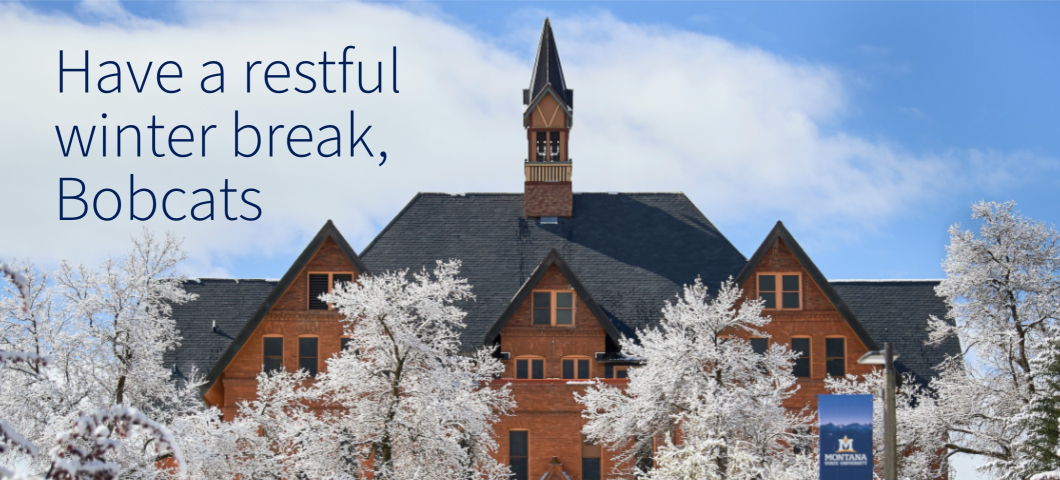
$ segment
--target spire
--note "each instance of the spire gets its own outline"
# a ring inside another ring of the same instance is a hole
[[[549,19],[545,18],[544,24],[530,84],[530,88],[524,93],[524,104],[528,104],[535,99],[546,86],[550,85],[557,95],[561,97],[568,109],[573,107],[573,90],[567,90],[557,48]]]

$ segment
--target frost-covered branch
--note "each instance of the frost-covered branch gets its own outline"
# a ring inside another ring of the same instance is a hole
[[[82,415],[72,427],[58,437],[57,444],[49,452],[52,464],[45,478],[59,480],[108,480],[117,478],[121,470],[121,466],[108,460],[107,456],[121,445],[121,439],[128,438],[133,428],[141,429],[160,451],[172,454],[178,477],[184,473],[184,461],[176,441],[171,432],[165,427],[149,418],[135,408],[114,405],[108,410],[101,409]]]
[[[586,406],[583,415],[588,421],[583,431],[591,440],[609,445],[623,474],[631,472],[638,458],[647,455],[657,443],[666,442],[655,459],[656,469],[641,475],[651,479],[683,479],[694,473],[709,478],[792,478],[776,476],[786,471],[800,478],[812,478],[816,471],[804,456],[792,454],[791,445],[804,443],[811,416],[804,412],[791,412],[782,405],[798,388],[791,369],[794,353],[776,342],[762,354],[755,353],[747,337],[769,337],[763,330],[771,320],[762,314],[762,301],[744,300],[742,292],[731,280],[723,283],[712,299],[699,278],[675,300],[662,307],[662,319],[657,327],[637,331],[638,342],[624,338],[620,343],[624,354],[641,359],[643,366],[629,370],[629,384],[625,389],[600,383],[587,389],[584,395],[576,395],[576,400]]]

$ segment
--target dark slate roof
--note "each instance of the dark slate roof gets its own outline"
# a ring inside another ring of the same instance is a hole
[[[572,107],[572,91],[567,89],[557,48],[549,20],[545,18],[544,24],[530,84],[527,103],[537,98],[547,85],[551,85],[552,89],[560,96],[568,108]]]
[[[524,218],[523,194],[420,194],[407,205],[360,255],[371,272],[432,267],[435,260],[455,258],[463,261],[462,275],[469,280],[477,299],[462,305],[468,314],[462,338],[463,348],[470,350],[482,344],[490,327],[498,320],[520,288],[554,248],[622,334],[632,336],[634,331],[658,320],[664,301],[673,298],[685,284],[692,283],[698,275],[710,286],[737,274],[747,260],[682,193],[638,193],[628,194],[582,193],[573,195],[573,217],[558,219],[558,225],[541,224],[539,219]]]
[[[933,367],[939,364],[947,354],[952,355],[961,352],[957,338],[950,339],[935,347],[925,345],[929,315],[934,315],[941,319],[946,319],[947,308],[943,298],[936,296],[934,288],[939,284],[939,280],[841,280],[830,282],[871,335],[881,346],[884,341],[894,343],[895,352],[900,356],[895,365],[899,372],[911,372],[923,382],[935,375]]]
[[[267,280],[199,279],[186,281],[183,286],[187,292],[198,295],[196,300],[183,304],[174,305],[172,316],[183,339],[177,350],[164,353],[164,363],[167,368],[177,367],[176,376],[190,375],[194,366],[200,375],[204,375],[212,369],[229,345],[276,285],[277,281]],[[217,329],[213,328],[215,321]]]

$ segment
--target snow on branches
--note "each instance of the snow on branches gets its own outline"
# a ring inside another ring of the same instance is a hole
[[[59,435],[56,446],[49,451],[52,464],[45,478],[51,480],[108,480],[117,478],[120,472],[120,465],[107,461],[106,456],[121,445],[120,438],[125,438],[129,436],[133,427],[144,430],[159,451],[171,453],[179,476],[184,474],[184,462],[174,437],[167,428],[150,419],[135,408],[114,405],[109,409],[100,409],[81,416],[70,429]]]
[[[474,298],[466,279],[458,278],[460,261],[438,262],[433,271],[421,270],[410,275],[405,271],[360,276],[357,282],[338,285],[331,294],[320,297],[343,313],[345,333],[350,339],[347,349],[328,361],[327,372],[319,375],[315,385],[317,397],[338,408],[327,410],[325,421],[333,452],[325,460],[371,471],[372,478],[383,480],[446,480],[456,478],[497,480],[509,478],[508,469],[490,456],[498,448],[492,425],[515,406],[508,386],[494,387],[490,381],[504,369],[487,347],[461,355],[459,336],[466,313],[453,303]]]
[[[6,264],[0,262],[0,274],[2,274],[6,277],[15,285],[19,292],[22,299],[22,311],[28,313],[29,311],[30,293],[29,284],[25,276],[21,274],[21,272]]]
[[[184,278],[175,269],[184,256],[179,241],[170,235],[158,240],[146,230],[123,258],[107,260],[97,269],[63,263],[54,276],[35,270],[30,264],[8,264],[1,269],[17,288],[4,290],[0,300],[0,341],[6,350],[35,353],[31,354],[0,353],[6,368],[0,369],[0,409],[5,419],[5,437],[16,428],[25,442],[41,446],[60,438],[61,449],[48,456],[26,448],[0,452],[4,464],[21,464],[28,475],[46,475],[50,478],[115,478],[119,469],[124,479],[152,479],[178,475],[184,468],[177,443],[164,424],[179,414],[203,410],[200,399],[172,381],[170,372],[162,366],[162,354],[176,346],[180,338],[170,314],[172,304],[192,299],[182,288]],[[92,430],[66,430],[69,425],[90,425]]]
[[[949,433],[948,447],[952,453],[964,453],[985,458],[989,462],[981,469],[999,478],[1026,478],[1025,466],[1033,462],[1023,446],[1034,427],[1025,420],[1042,395],[1058,395],[1044,387],[1040,357],[1048,353],[1048,340],[1060,334],[1057,321],[1060,316],[1060,236],[1054,228],[1020,215],[1013,203],[980,202],[972,207],[972,218],[981,221],[978,235],[954,225],[950,230],[950,241],[943,267],[947,275],[935,291],[947,301],[952,325],[934,317],[930,320],[930,341],[935,344],[952,337],[959,338],[964,352],[945,360],[939,368],[940,374],[930,385],[934,394],[933,419]]]
[[[588,388],[584,395],[576,395],[576,400],[585,406],[583,417],[589,421],[582,431],[593,441],[608,444],[616,453],[616,463],[632,469],[638,458],[650,452],[654,442],[664,442],[655,459],[657,469],[641,474],[643,479],[682,479],[693,473],[713,478],[815,478],[816,470],[811,456],[792,454],[791,445],[808,443],[807,435],[794,433],[808,430],[811,414],[790,412],[781,404],[798,390],[791,368],[794,353],[776,342],[762,354],[755,353],[745,336],[768,337],[761,329],[771,321],[762,315],[762,301],[743,301],[742,292],[731,280],[723,283],[712,300],[700,278],[693,285],[685,286],[682,296],[664,306],[659,326],[637,332],[639,343],[627,338],[620,341],[624,355],[641,360],[643,366],[629,371],[629,385],[624,389],[601,384]]]

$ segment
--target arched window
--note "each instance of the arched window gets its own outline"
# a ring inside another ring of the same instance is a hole
[[[516,367],[516,379],[544,379],[544,358],[537,356],[522,356],[515,359]]]

